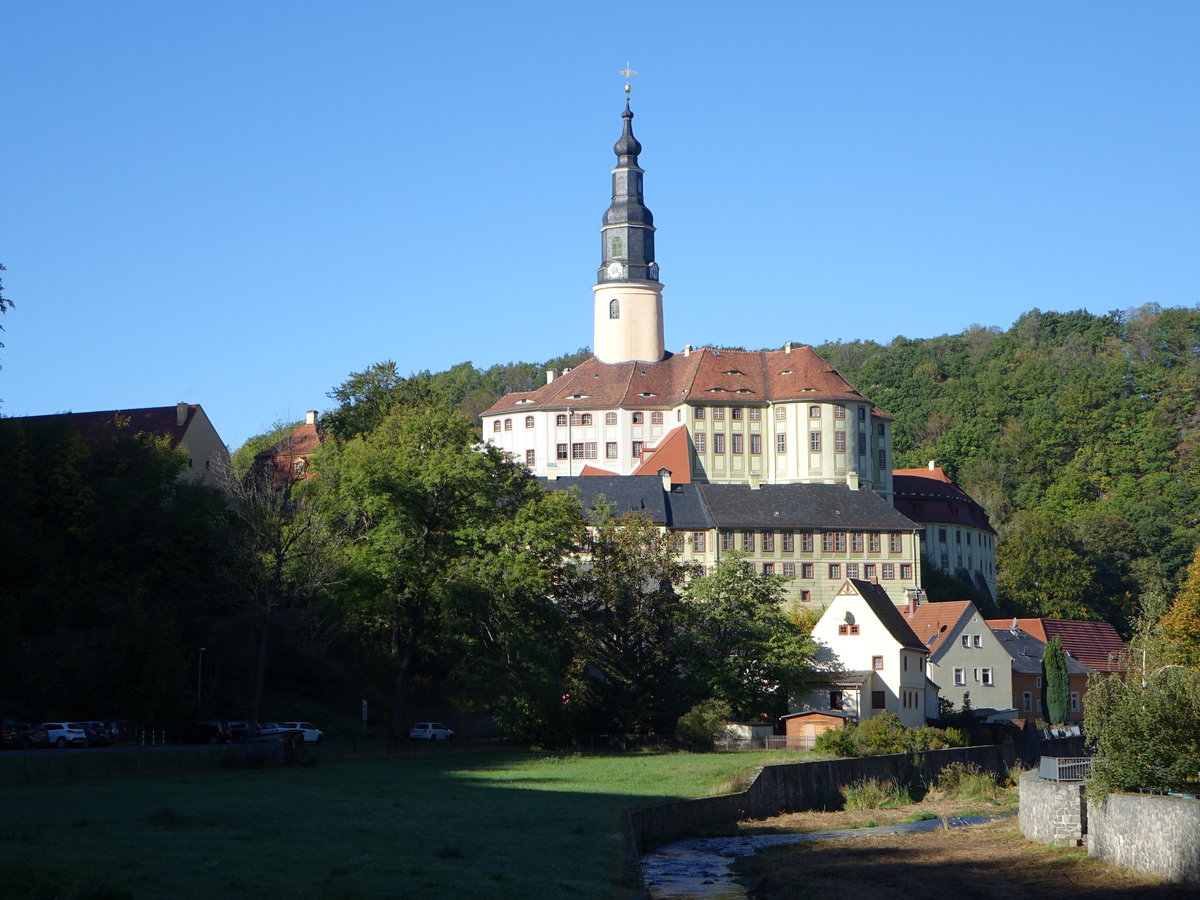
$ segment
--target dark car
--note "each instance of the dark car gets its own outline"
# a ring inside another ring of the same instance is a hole
[[[41,749],[50,747],[51,743],[48,730],[40,724],[30,723],[21,723],[21,741],[20,746],[24,749]]]
[[[227,722],[213,719],[197,722],[183,728],[177,734],[177,743],[190,744],[220,744],[228,742],[232,736]]]
[[[97,721],[70,722],[71,727],[83,730],[87,738],[87,747],[107,747],[113,743],[113,732],[111,727],[108,723]]]
[[[232,739],[237,740],[241,740],[257,736],[260,732],[260,727],[258,723],[254,723],[243,720],[232,720],[227,723]]]

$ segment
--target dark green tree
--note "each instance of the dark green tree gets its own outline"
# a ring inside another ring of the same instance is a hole
[[[530,683],[540,692],[524,711],[545,711],[544,699],[556,673],[545,674],[542,667],[553,664],[542,651],[565,641],[550,596],[565,555],[575,546],[582,525],[577,502],[556,492],[545,492],[526,472],[494,448],[476,445],[472,423],[456,412],[400,406],[366,434],[339,444],[328,441],[314,459],[313,500],[331,531],[343,535],[343,582],[338,591],[339,612],[346,627],[383,654],[390,670],[390,727],[393,738],[404,734],[408,702],[416,680],[459,680],[480,689],[475,701],[484,704],[509,696],[528,697]],[[486,683],[468,674],[487,671]]]
[[[783,608],[785,577],[756,573],[739,551],[726,555],[709,575],[693,579],[685,586],[684,627],[680,641],[680,653],[696,699],[713,698],[727,702],[739,719],[765,719],[769,721],[786,712],[788,698],[799,688],[807,672],[815,648],[809,634],[792,621]]]
[[[1043,652],[1042,669],[1044,689],[1044,711],[1047,721],[1054,726],[1065,723],[1070,707],[1070,688],[1065,655],[1060,638],[1056,634],[1046,645]]]
[[[680,639],[685,623],[684,601],[677,590],[693,569],[679,560],[669,538],[647,517],[634,511],[613,518],[603,507],[593,512],[590,554],[564,588],[565,601],[575,624],[575,642],[569,687],[574,718],[579,728],[627,733],[671,731],[686,702],[686,685],[680,670]]]

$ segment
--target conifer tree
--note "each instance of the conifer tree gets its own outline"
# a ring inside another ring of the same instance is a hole
[[[1055,725],[1065,723],[1069,709],[1069,681],[1064,650],[1060,638],[1055,635],[1047,644],[1043,653],[1043,674],[1045,714],[1049,723]]]

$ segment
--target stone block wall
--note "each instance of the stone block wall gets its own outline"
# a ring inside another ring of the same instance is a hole
[[[629,828],[638,853],[683,837],[696,836],[717,825],[730,825],[744,819],[765,818],[785,812],[840,807],[841,787],[863,779],[874,779],[906,783],[918,779],[931,784],[941,770],[952,763],[970,764],[1002,775],[1017,761],[1017,755],[1012,745],[988,745],[982,746],[863,758],[845,758],[766,766],[757,773],[746,790],[735,794],[674,802],[636,811],[630,815]]]
[[[1111,794],[1103,801],[1089,805],[1087,828],[1088,854],[1122,867],[1162,877],[1176,883],[1200,884],[1200,800],[1141,794]],[[1024,822],[1024,786],[1022,782],[1022,831]]]
[[[1019,828],[1027,839],[1058,846],[1076,846],[1082,843],[1083,835],[1088,832],[1086,802],[1083,796],[1083,782],[1055,782],[1042,779],[1035,771],[1027,771],[1019,779]]]

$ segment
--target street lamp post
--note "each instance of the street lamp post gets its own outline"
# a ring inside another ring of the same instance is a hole
[[[202,692],[203,670],[203,657],[206,648],[200,647],[198,654],[197,694],[198,712],[202,712]]]

